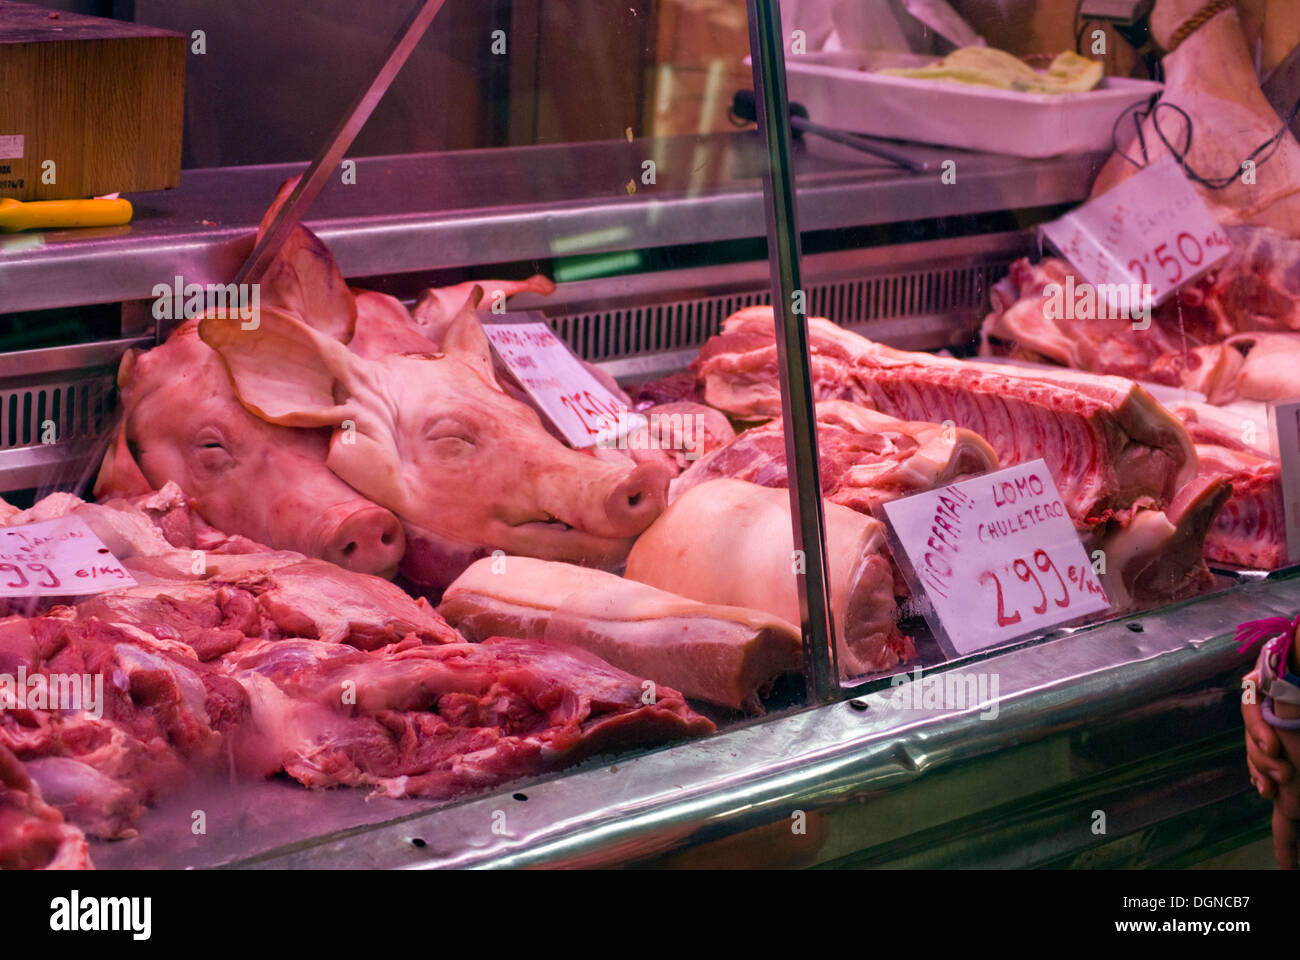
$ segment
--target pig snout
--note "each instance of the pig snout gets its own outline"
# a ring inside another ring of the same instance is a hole
[[[616,485],[606,500],[605,509],[608,520],[619,536],[635,536],[645,530],[665,509],[671,471],[664,465],[657,463],[646,463],[637,467]]]
[[[390,574],[396,570],[405,552],[405,536],[400,522],[394,514],[379,506],[371,506],[358,509],[342,520],[329,536],[322,550],[323,558],[349,570],[368,573]]]

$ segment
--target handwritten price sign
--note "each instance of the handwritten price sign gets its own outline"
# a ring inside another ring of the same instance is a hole
[[[485,331],[496,354],[570,444],[579,449],[613,440],[644,422],[644,418],[632,412],[585,368],[544,320],[524,319],[485,325]],[[537,314],[507,315],[533,318]]]
[[[927,619],[937,636],[955,657],[991,647],[1108,609],[1109,603],[1044,461],[1035,461],[884,504],[894,552],[914,594],[929,599]]]
[[[126,586],[134,586],[136,582],[117,559],[81,519],[71,516],[54,520],[0,529],[0,596],[7,597],[88,595]]]
[[[1228,254],[1228,237],[1172,158],[1151,165],[1133,177],[1055,221],[1042,225],[1041,230],[1071,263],[1091,284],[1108,287],[1105,292],[1110,300],[1114,285],[1148,288],[1147,306],[1156,306],[1178,288],[1203,273]]]

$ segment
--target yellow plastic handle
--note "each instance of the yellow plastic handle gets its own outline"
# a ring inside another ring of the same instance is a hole
[[[134,213],[129,200],[118,199],[91,199],[21,202],[0,199],[0,231],[13,232],[31,229],[43,229],[73,227],[117,226],[129,223]]]

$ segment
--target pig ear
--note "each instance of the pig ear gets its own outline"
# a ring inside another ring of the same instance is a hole
[[[442,352],[454,357],[473,369],[490,386],[498,390],[502,389],[494,374],[492,354],[490,344],[475,311],[482,298],[483,292],[481,287],[476,286],[447,330],[440,348]]]
[[[149,494],[153,489],[132,453],[127,438],[127,417],[125,413],[118,421],[95,482],[92,493],[98,499],[113,497],[128,497]],[[137,359],[141,351],[132,348],[122,355],[117,376],[117,385],[124,401],[134,382]]]
[[[101,464],[93,489],[93,496],[98,499],[135,497],[152,493],[153,487],[144,475],[129,446],[127,439],[127,418],[124,414],[119,420],[111,438],[109,447]]]
[[[356,317],[355,301],[329,249],[311,231],[299,224],[295,226],[268,267],[260,283],[259,290],[261,302],[291,312],[313,328],[341,342],[347,342],[353,335]],[[289,198],[300,178],[286,180],[260,223],[257,238],[261,239],[276,214]]]
[[[413,318],[426,337],[436,343],[441,343],[450,324],[469,298],[475,287],[481,287],[485,291],[478,309],[489,309],[496,297],[503,296],[508,298],[520,293],[534,293],[540,295],[550,295],[556,288],[555,283],[544,275],[538,274],[521,281],[506,281],[494,280],[472,281],[444,288],[429,288],[422,293],[412,311]]]
[[[357,386],[359,366],[368,362],[356,357],[342,344],[322,334],[283,311],[262,306],[256,329],[244,329],[240,316],[207,315],[199,323],[199,336],[224,360],[240,402],[259,418],[275,424],[299,427],[337,426],[350,416],[351,407],[334,401],[335,386],[340,384],[347,390]]]

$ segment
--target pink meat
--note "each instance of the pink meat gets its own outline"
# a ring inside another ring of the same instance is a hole
[[[1174,411],[1185,422],[1196,444],[1199,466],[1198,478],[1222,478],[1231,484],[1231,496],[1215,517],[1205,540],[1204,555],[1209,560],[1257,569],[1276,569],[1287,562],[1281,470],[1279,461],[1248,446],[1227,431],[1200,419],[1193,408],[1184,406]]]
[[[1004,466],[1044,458],[1077,525],[1086,530],[1145,500],[1167,506],[1179,486],[1194,474],[1193,446],[1179,423],[1132,383],[1115,378],[1065,374],[1019,373],[985,364],[956,361],[885,347],[816,318],[808,322],[815,399],[848,399],[904,420],[953,423],[986,439]],[[770,308],[751,308],[728,319],[723,332],[704,345],[694,365],[709,403],[742,420],[780,416],[775,340]]]
[[[376,651],[339,654],[339,648],[316,643],[269,644],[232,659],[231,667],[250,692],[256,736],[243,745],[243,764],[270,773],[281,769],[307,786],[365,785],[385,794],[444,798],[568,764],[604,750],[673,740],[713,732],[713,723],[691,711],[678,691],[658,686],[653,703],[643,703],[644,682],[573,646],[495,637],[480,644],[423,645],[411,639]]]
[[[0,869],[88,869],[92,867],[86,838],[80,830],[65,822],[60,812],[43,801],[39,786],[32,780],[16,757],[0,743]]]

